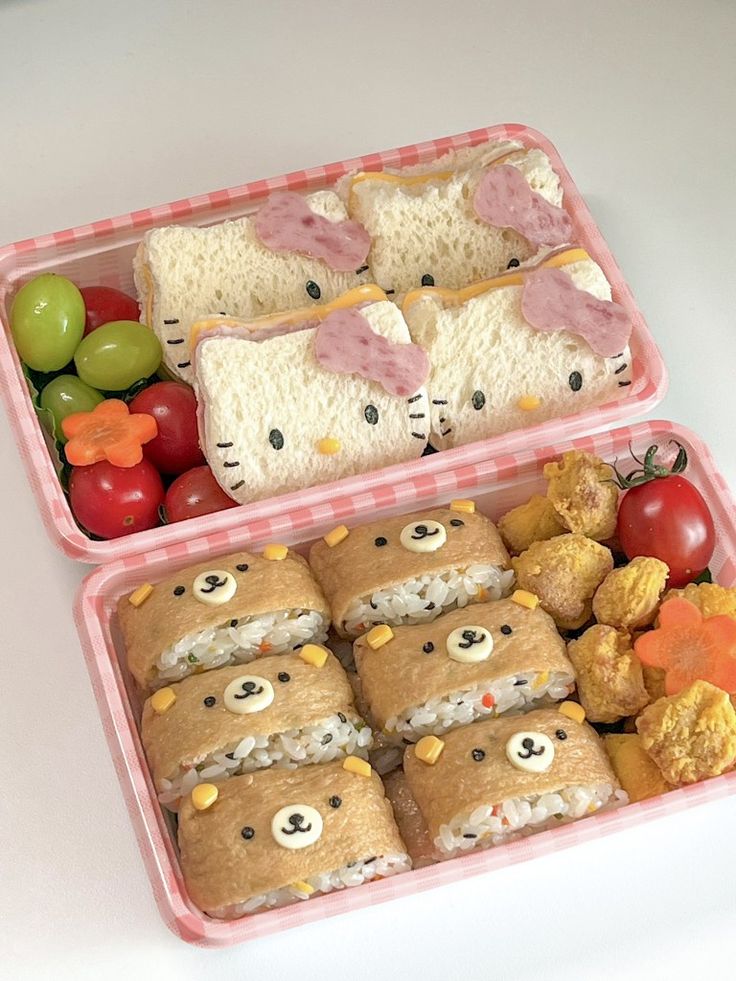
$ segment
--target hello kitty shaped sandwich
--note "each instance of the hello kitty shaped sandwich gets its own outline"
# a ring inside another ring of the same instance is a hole
[[[172,375],[192,383],[193,373],[189,329],[198,318],[215,313],[248,318],[330,301],[366,280],[369,235],[358,223],[349,219],[343,203],[333,191],[321,191],[305,196],[288,190],[272,193],[254,215],[204,228],[173,226],[147,231],[134,259],[134,276],[144,323],[153,329],[162,343],[164,364]]]
[[[178,839],[185,884],[194,903],[213,918],[228,919],[317,897],[322,894],[408,870],[412,867],[379,777],[364,760],[349,757],[342,761],[293,770],[268,770],[233,778],[220,786],[201,784],[183,801],[179,814]]]
[[[627,803],[626,795],[620,788],[598,734],[585,722],[582,706],[565,701],[556,709],[540,709],[524,715],[485,720],[447,733],[443,738],[428,735],[405,751],[404,768],[409,787],[424,818],[435,846],[447,857],[478,847],[485,848],[587,816],[601,809]]]
[[[351,217],[367,229],[372,242],[368,260],[375,282],[399,295],[421,286],[435,286],[455,289],[497,275],[531,258],[542,248],[556,247],[572,241],[572,222],[561,206],[563,195],[559,180],[543,150],[526,148],[517,141],[491,141],[472,148],[453,149],[431,163],[390,170],[352,174],[340,181],[339,190],[345,199]]]
[[[340,663],[324,646],[307,643],[297,653],[263,657],[247,666],[233,665],[190,677],[159,690],[146,701],[142,714],[141,736],[160,802],[175,812],[181,797],[201,783],[218,783],[236,775],[270,767],[292,769],[299,766],[329,762],[350,755],[365,757],[373,739],[370,728],[365,725],[355,709],[352,688]]]
[[[305,560],[282,544],[270,544],[259,554],[241,552],[208,560],[183,569],[155,584],[145,583],[119,600],[117,611],[129,669],[142,691],[152,691],[193,674],[235,663],[241,664],[266,655],[293,651],[308,643],[323,644],[329,627],[328,605]]]
[[[444,612],[476,602],[499,598],[507,593],[513,581],[508,554],[492,521],[476,509],[473,501],[457,500],[445,507],[383,519],[350,529],[341,525],[313,544],[309,554],[310,565],[330,604],[334,628],[341,637],[354,638],[369,631],[368,644],[377,646],[391,639],[390,625],[430,623]]]
[[[431,446],[443,450],[571,414],[620,398],[632,383],[631,356],[628,346],[633,324],[624,308],[611,300],[611,289],[600,267],[581,249],[564,249],[539,261],[534,267],[522,268],[456,291],[430,288],[414,290],[405,297],[402,307],[413,340],[426,349],[433,368],[428,382],[431,404]]]
[[[400,311],[377,286],[363,286],[320,308],[302,309],[249,322],[228,318],[210,318],[194,324],[196,389],[200,405],[200,443],[217,481],[234,500],[246,503],[420,457],[427,443],[429,414],[425,383],[430,367],[424,351],[412,342]]]
[[[369,717],[387,740],[395,744],[415,742],[427,734],[441,735],[452,728],[509,712],[525,711],[566,698],[574,688],[574,671],[566,655],[566,647],[551,617],[533,602],[523,606],[518,597],[476,604],[447,613],[431,623],[394,627],[392,639],[373,650],[370,633],[359,638],[354,643],[355,660]]]

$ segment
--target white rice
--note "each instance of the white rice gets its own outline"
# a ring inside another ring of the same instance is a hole
[[[207,670],[234,663],[247,663],[262,654],[278,654],[294,650],[308,642],[323,643],[327,638],[328,623],[320,612],[297,609],[278,611],[255,617],[249,616],[187,635],[162,652],[156,663],[158,674],[156,681],[157,686],[180,680],[195,671]],[[266,645],[268,649],[262,652],[261,647]]]
[[[346,632],[351,636],[358,636],[374,624],[385,623],[392,625],[427,623],[436,619],[439,615],[452,609],[465,607],[471,600],[478,600],[480,590],[485,590],[484,600],[497,600],[509,594],[514,578],[514,573],[486,563],[474,563],[463,569],[452,569],[437,575],[425,575],[388,589],[378,590],[369,596],[363,596],[350,606],[345,615],[344,624]]]
[[[479,719],[521,712],[550,705],[567,697],[574,688],[574,676],[565,672],[531,672],[512,676],[484,685],[432,699],[423,705],[409,707],[399,716],[392,717],[386,721],[385,734],[388,740],[396,743],[407,740],[412,743],[427,734],[439,735],[456,727],[469,724]],[[494,703],[490,708],[483,705],[482,700],[487,693],[493,695]]]
[[[315,891],[311,892],[300,891],[294,884],[252,897],[244,902],[208,911],[210,916],[220,919],[234,919],[257,911],[285,906],[318,895],[345,888],[357,886],[378,877],[385,878],[411,869],[411,862],[407,854],[397,854],[385,856],[370,857],[362,861],[351,863],[335,871],[312,876],[304,880]]]
[[[495,806],[481,806],[471,813],[458,814],[450,824],[441,825],[434,843],[444,856],[450,857],[477,847],[487,848],[536,833],[559,824],[572,822],[607,807],[614,808],[628,803],[627,793],[608,784],[587,786],[571,786],[557,792],[511,799]]]
[[[325,763],[351,755],[367,758],[372,741],[372,729],[359,719],[351,720],[341,713],[331,716],[319,723],[266,736],[248,736],[198,760],[190,768],[182,769],[173,778],[160,780],[158,800],[170,810],[176,811],[182,796],[188,794],[199,783],[224,781],[230,777],[264,768],[295,769],[302,765]]]

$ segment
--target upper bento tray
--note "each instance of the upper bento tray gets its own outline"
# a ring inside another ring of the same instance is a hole
[[[317,518],[331,499],[353,495],[399,481],[413,480],[532,447],[610,428],[613,424],[648,411],[662,399],[666,388],[666,373],[662,358],[626,283],[591,214],[554,146],[543,135],[521,124],[504,124],[304,170],[186,199],[24,241],[0,249],[0,313],[4,330],[0,333],[0,375],[2,393],[23,462],[47,530],[53,542],[69,557],[93,563],[102,563],[220,531],[294,511]],[[572,218],[576,241],[599,263],[611,285],[614,299],[625,307],[634,324],[630,342],[634,380],[615,401],[538,425],[429,455],[409,464],[399,464],[378,470],[109,541],[92,541],[77,527],[47,449],[46,438],[35,412],[8,327],[10,300],[21,284],[41,272],[53,271],[67,276],[79,285],[108,285],[133,293],[132,259],[139,241],[149,228],[175,223],[204,226],[252,213],[274,189],[311,191],[332,187],[342,175],[355,170],[377,170],[431,162],[453,148],[472,147],[489,140],[513,139],[546,152],[564,190],[564,205]]]

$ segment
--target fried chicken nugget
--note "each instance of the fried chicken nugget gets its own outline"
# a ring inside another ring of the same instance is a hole
[[[648,557],[637,557],[625,566],[613,570],[598,588],[593,599],[593,612],[599,623],[630,630],[647,626],[654,621],[659,607],[660,597],[664,590],[669,572],[668,566],[659,559]]]
[[[683,588],[669,590],[664,598],[665,601],[674,597],[680,597],[689,601],[699,608],[704,617],[708,618],[719,615],[726,615],[736,618],[736,588],[730,588],[711,583],[691,583]]]
[[[534,542],[547,540],[563,533],[567,530],[558,516],[551,501],[546,497],[536,494],[531,497],[529,501],[509,511],[499,519],[497,526],[505,545],[511,553],[517,555],[529,548]]]
[[[662,698],[651,705],[638,717],[636,725],[642,741],[642,746],[660,770],[665,780],[674,785],[688,784],[719,775],[732,767],[736,758],[736,712],[727,693],[707,682],[698,680],[674,696]]]
[[[519,588],[536,594],[543,609],[551,615],[560,629],[577,629],[586,623],[592,612],[592,598],[597,588],[613,567],[613,559],[609,549],[580,534],[564,534],[546,541],[535,542],[525,552],[511,560]]]
[[[664,778],[654,762],[643,749],[640,736],[634,732],[623,734],[608,734],[603,737],[604,747],[609,757],[613,769],[623,789],[627,792],[630,803],[645,800],[667,792],[673,788]]]
[[[591,627],[578,639],[568,643],[568,656],[575,670],[579,700],[585,709],[588,720],[592,722],[609,723],[616,722],[621,718],[638,714],[649,702],[649,696],[644,685],[641,663],[634,653],[629,635],[606,625],[596,625]]]
[[[547,495],[564,526],[574,533],[581,534],[598,542],[613,537],[616,525],[619,490],[614,481],[614,470],[597,457],[586,452],[574,450],[565,453],[561,461],[546,463],[543,474],[549,480]]]

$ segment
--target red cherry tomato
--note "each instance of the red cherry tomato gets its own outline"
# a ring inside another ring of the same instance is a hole
[[[199,447],[196,412],[197,408],[196,398],[191,388],[185,384],[167,381],[154,384],[140,392],[129,404],[130,413],[146,413],[155,417],[158,427],[158,435],[144,446],[144,455],[162,474],[181,474],[204,463],[204,457]]]
[[[155,527],[159,522],[159,508],[164,499],[165,493],[161,477],[153,466],[145,460],[130,468],[121,468],[104,461],[88,466],[74,468],[70,477],[69,490],[72,511],[79,522],[86,530],[103,539],[112,539]]]
[[[137,301],[121,291],[110,287],[100,286],[93,286],[80,288],[85,303],[86,311],[86,318],[84,330],[85,335],[102,325],[113,321],[138,321],[140,315]]]
[[[208,466],[200,466],[178,477],[170,486],[165,497],[164,508],[167,519],[171,523],[237,506],[237,502],[233,500],[221,489]]]
[[[617,529],[621,547],[629,560],[641,555],[655,557],[665,562],[670,570],[669,587],[681,587],[698,577],[707,567],[715,548],[715,532],[713,520],[705,500],[695,486],[686,478],[676,475],[656,478],[627,490],[623,497],[619,508]]]

